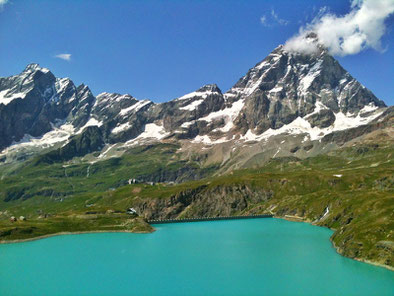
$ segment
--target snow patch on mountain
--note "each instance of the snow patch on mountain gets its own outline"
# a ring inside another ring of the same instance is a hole
[[[319,101],[316,101],[315,103],[315,107],[314,111],[306,115],[304,118],[307,118],[315,114],[321,113],[320,112],[320,111],[329,109],[324,105],[324,104]]]
[[[16,99],[24,99],[26,95],[26,92],[11,93],[7,88],[6,90],[0,91],[0,104],[7,105],[12,101]]]
[[[320,128],[316,126],[312,128],[310,123],[303,118],[299,117],[294,120],[289,124],[285,125],[278,129],[269,129],[260,135],[256,135],[249,130],[243,137],[243,139],[248,140],[257,140],[257,141],[281,134],[309,134],[310,140],[318,140],[324,137],[324,136],[333,132],[347,129],[356,127],[370,122],[384,112],[382,111],[367,117],[361,117],[359,113],[357,116],[347,116],[341,112],[335,114],[336,119],[333,125],[329,127],[325,128]]]
[[[320,74],[322,62],[320,59],[316,64],[312,66],[308,73],[300,80],[298,90],[302,95],[304,95],[308,92],[307,91],[316,77]]]
[[[11,154],[14,152],[20,152],[26,150],[31,150],[31,148],[48,148],[53,146],[58,143],[66,141],[70,136],[74,134],[75,130],[72,124],[67,123],[57,127],[53,124],[53,130],[52,130],[40,137],[33,137],[27,134],[19,141],[14,143],[10,146],[3,150],[0,154],[0,156]]]
[[[378,116],[383,113],[383,111],[376,114],[372,115],[368,117],[361,117],[359,113],[356,117],[347,116],[341,112],[336,113],[335,115],[336,119],[332,127],[328,127],[327,130],[330,131],[330,130],[334,131],[343,130],[355,127],[365,124],[366,124]]]
[[[194,91],[196,92],[192,92],[185,95],[176,99],[175,100],[175,101],[179,101],[196,97],[201,97],[204,99],[211,95],[220,95],[220,93],[215,91],[202,91],[204,92],[198,91]]]
[[[201,121],[212,122],[223,118],[224,119],[226,123],[224,127],[222,127],[223,131],[227,131],[232,128],[234,120],[236,119],[239,113],[242,109],[244,107],[245,101],[246,100],[242,99],[232,103],[232,105],[221,110],[214,112],[212,112],[206,116],[199,119],[197,120]]]
[[[370,102],[372,103],[369,104],[364,106],[363,109],[360,110],[360,114],[368,113],[376,110],[377,109],[379,108],[373,104],[375,103]]]
[[[167,133],[163,126],[158,125],[154,123],[150,123],[145,125],[145,129],[144,132],[139,135],[136,139],[142,139],[153,138],[159,140],[163,139],[164,138],[170,134],[168,131]]]
[[[281,92],[283,90],[283,86],[277,86],[275,87],[268,92],[270,93],[274,93]]]
[[[195,124],[196,121],[194,119],[193,121],[185,122],[180,126],[183,128],[188,128],[190,125]]]
[[[112,133],[116,134],[126,130],[130,128],[131,126],[129,122],[127,122],[122,124],[121,124],[117,126],[113,129],[112,128]]]
[[[80,128],[77,133],[78,134],[82,132],[86,127],[93,126],[98,126],[98,127],[102,126],[103,122],[99,121],[96,119],[92,117],[85,123],[85,125]]]
[[[121,145],[121,147],[129,147],[138,145],[142,143],[153,141],[158,141],[163,139],[169,135],[170,135],[170,133],[166,131],[164,127],[159,125],[155,123],[150,123],[145,125],[144,132],[143,132],[137,137],[128,141]]]
[[[275,158],[281,150],[281,147],[279,147],[275,154],[274,154],[272,158]]]
[[[214,130],[211,131],[215,132],[217,131],[225,133],[231,130],[234,126],[233,120],[231,120],[228,118],[226,118],[225,125],[223,127],[214,129]]]
[[[261,69],[270,65],[269,61],[265,61],[265,60],[263,61],[256,66],[255,68],[260,70]]]
[[[263,135],[259,135],[255,134],[252,130],[249,129],[245,134],[246,135],[241,135],[239,140],[242,141],[248,142],[251,141],[259,141],[263,139],[264,137]]]
[[[131,111],[137,112],[146,105],[151,103],[151,101],[147,100],[142,100],[144,101],[139,101],[133,105],[129,107],[122,109],[119,114],[122,116],[124,116],[128,115]]]
[[[223,137],[216,140],[212,140],[208,135],[201,135],[203,136],[197,135],[192,141],[192,143],[202,143],[207,145],[211,145],[218,144],[230,141],[231,140],[227,140],[226,137]]]
[[[116,146],[118,144],[114,144],[110,145],[104,148],[100,154],[97,158],[100,159],[106,158],[107,154],[112,150],[112,148]]]
[[[204,99],[200,99],[200,100],[193,101],[189,104],[185,106],[178,108],[181,110],[193,111],[194,110],[204,101]]]

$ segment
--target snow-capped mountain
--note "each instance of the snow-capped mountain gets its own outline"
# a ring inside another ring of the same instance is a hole
[[[95,99],[87,86],[81,85],[76,87],[70,79],[66,78],[56,78],[48,69],[39,67],[37,64],[29,64],[21,74],[6,78],[0,78],[0,150],[14,143],[26,139],[36,137],[40,137],[49,132],[56,130],[61,122],[73,125],[76,129],[86,123],[91,110],[91,106]]]
[[[224,94],[225,106],[221,112],[213,113],[208,117],[199,118],[209,124],[213,124],[219,120],[224,120],[225,124],[213,130],[220,131],[229,139],[229,131],[234,131],[241,139],[257,140],[270,135],[286,132],[295,133],[308,133],[311,139],[318,139],[331,132],[364,124],[373,119],[379,112],[371,112],[386,106],[367,89],[358,82],[345,70],[341,67],[337,61],[324,50],[313,56],[309,55],[296,55],[285,51],[282,46],[278,46],[268,57],[251,69],[229,91]]]
[[[231,89],[224,93],[214,84],[206,85],[195,91],[165,103],[157,104],[147,100],[138,100],[127,94],[102,93],[95,97],[86,85],[75,86],[69,78],[57,78],[47,69],[35,64],[28,65],[21,74],[6,78],[0,78],[0,146],[2,161],[10,161],[12,155],[35,153],[43,148],[52,149],[71,145],[79,135],[85,140],[92,136],[100,138],[97,145],[81,152],[71,152],[78,156],[101,149],[101,159],[110,149],[122,147],[122,152],[130,146],[160,141],[178,142],[183,148],[198,147],[197,150],[213,148],[217,145],[231,147],[233,151],[253,142],[266,143],[278,136],[291,135],[301,143],[317,141],[332,133],[370,123],[384,112],[386,105],[354,78],[324,49],[313,55],[303,55],[288,52],[280,45],[262,61],[248,71]],[[260,145],[256,152],[268,150]],[[289,146],[287,150],[295,150]]]

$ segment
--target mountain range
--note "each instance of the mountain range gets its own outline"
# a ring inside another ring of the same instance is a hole
[[[289,156],[304,157],[321,153],[322,149],[328,149],[324,143],[336,132],[368,124],[384,114],[386,105],[348,73],[326,50],[322,49],[315,55],[301,55],[287,52],[280,45],[262,61],[258,63],[228,91],[223,93],[216,84],[206,85],[195,91],[165,103],[156,104],[148,100],[140,101],[127,94],[104,93],[94,96],[86,84],[77,86],[68,78],[57,78],[47,69],[35,64],[29,64],[21,74],[0,79],[0,136],[1,162],[9,162],[39,152],[69,145],[70,139],[80,134],[89,139],[93,135],[98,138],[82,151],[72,151],[66,160],[100,150],[101,154],[92,161],[97,161],[122,154],[128,147],[161,141],[180,143],[184,151],[208,151],[222,149],[221,153],[208,153],[213,162],[220,162],[225,165],[230,159],[238,158],[237,162],[229,167],[244,167],[250,158],[245,156],[245,149],[250,157],[264,152],[269,156]],[[273,140],[281,135],[292,135],[285,145],[277,145]]]

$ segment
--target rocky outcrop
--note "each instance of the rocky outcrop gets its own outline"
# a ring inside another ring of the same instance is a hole
[[[95,151],[101,150],[104,144],[103,137],[100,129],[96,126],[89,126],[79,135],[72,137],[68,143],[62,147],[56,150],[53,150],[43,155],[39,156],[35,161],[36,164],[45,163],[51,163],[68,161],[74,157],[82,156]]]
[[[133,206],[137,211],[141,215],[147,219],[170,219],[182,217],[182,218],[205,217],[228,216],[237,214],[247,209],[251,206],[268,200],[272,198],[274,194],[272,191],[252,188],[246,185],[233,185],[231,186],[223,186],[210,188],[206,186],[202,186],[194,189],[188,189],[168,198],[162,199],[137,199],[133,201]]]

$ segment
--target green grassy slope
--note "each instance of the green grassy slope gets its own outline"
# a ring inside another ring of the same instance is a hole
[[[199,162],[182,160],[176,152],[179,146],[170,144],[159,144],[133,148],[121,157],[113,158],[91,164],[87,163],[61,163],[47,164],[34,159],[7,173],[0,171],[3,176],[0,181],[0,204],[2,208],[8,207],[10,201],[26,201],[31,198],[38,197],[45,201],[55,201],[62,200],[84,193],[92,194],[96,192],[101,192],[127,184],[129,179],[158,182],[164,180],[174,180],[181,181],[196,178],[201,178],[214,172],[215,166],[201,168]],[[2,206],[1,201],[6,201]],[[4,166],[3,171],[7,170]]]

